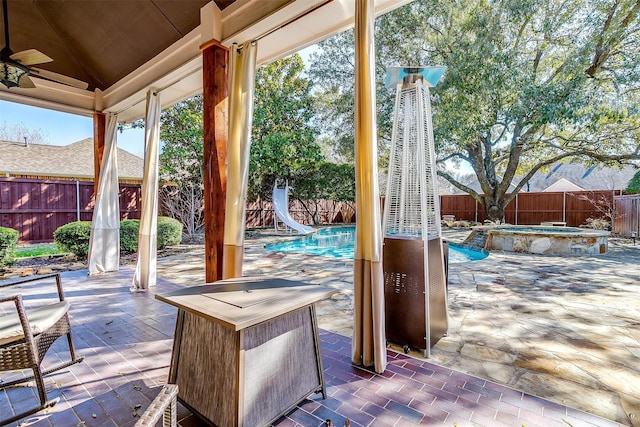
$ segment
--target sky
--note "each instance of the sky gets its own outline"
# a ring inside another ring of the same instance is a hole
[[[40,131],[46,141],[53,145],[67,145],[80,140],[93,137],[93,118],[89,117],[66,113],[0,100],[0,126],[6,125],[10,128],[17,126]],[[129,129],[117,134],[117,143],[119,147],[139,156],[143,157],[144,145],[144,129]]]

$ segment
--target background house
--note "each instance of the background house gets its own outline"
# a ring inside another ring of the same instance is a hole
[[[604,190],[624,190],[638,169],[630,165],[622,168],[599,167],[595,166],[586,166],[581,164],[559,163],[555,163],[548,171],[536,173],[523,189],[526,191],[536,192],[541,191],[581,191]],[[583,190],[570,189],[572,184]]]
[[[85,180],[94,181],[94,147],[92,138],[87,138],[64,146],[59,146],[40,144],[32,144],[21,142],[0,141],[0,177],[7,177],[74,180]],[[143,175],[143,159],[118,147],[118,174],[120,182],[129,183],[141,183]]]
[[[70,222],[81,220],[88,221],[92,220],[94,201],[94,169],[93,138],[89,138],[64,146],[59,146],[0,141],[0,226],[16,229],[20,234],[20,242],[44,242],[53,240],[53,232],[59,227]],[[140,218],[140,202],[143,171],[143,159],[119,148],[117,153],[118,163],[120,215],[121,219]]]
[[[520,192],[565,192],[611,190],[624,190],[638,169],[632,166],[627,166],[620,168],[601,167],[557,162],[544,171],[538,171],[523,187]],[[481,194],[480,186],[475,176],[466,185]],[[516,177],[509,187],[509,191],[513,191],[520,178]],[[467,194],[455,187],[451,194]]]
[[[588,218],[609,218],[613,211],[614,197],[620,196],[638,169],[631,166],[622,168],[588,167],[579,164],[557,163],[546,170],[537,172],[523,187],[515,198],[505,207],[505,222],[512,224],[539,224],[543,222],[563,222],[571,226],[582,226]],[[459,220],[483,222],[485,218],[484,207],[468,194],[456,189],[452,194],[441,194],[441,214],[451,216]],[[466,185],[482,194],[479,183],[475,177]],[[511,184],[508,191],[514,191],[515,185]]]

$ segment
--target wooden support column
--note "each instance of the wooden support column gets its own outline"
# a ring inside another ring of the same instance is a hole
[[[213,40],[201,46],[203,65],[203,123],[204,157],[203,165],[204,173],[204,222],[205,244],[205,272],[206,282],[211,282],[222,279],[225,211],[227,176],[227,115],[228,105],[227,101],[228,85],[228,49],[217,41]]]
[[[94,200],[98,190],[98,186],[101,166],[104,150],[106,126],[106,114],[94,110],[93,116],[94,162]]]

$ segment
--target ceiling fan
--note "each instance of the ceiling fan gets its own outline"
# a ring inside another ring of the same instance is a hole
[[[0,52],[0,83],[9,88],[15,87],[24,88],[34,88],[36,87],[29,75],[35,76],[64,84],[81,89],[86,89],[89,84],[80,80],[49,71],[33,67],[32,65],[45,63],[54,61],[50,57],[35,49],[30,49],[15,53],[10,48],[9,42],[8,11],[7,0],[3,0],[3,7],[5,46]]]

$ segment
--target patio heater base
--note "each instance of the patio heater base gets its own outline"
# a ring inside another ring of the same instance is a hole
[[[429,357],[431,348],[448,331],[445,264],[442,239],[438,238],[427,241],[427,269],[424,264],[425,256],[425,241],[417,239],[385,238],[383,251],[386,339],[403,347],[406,353],[410,349],[422,350],[424,356]],[[425,269],[429,275],[425,283]]]

